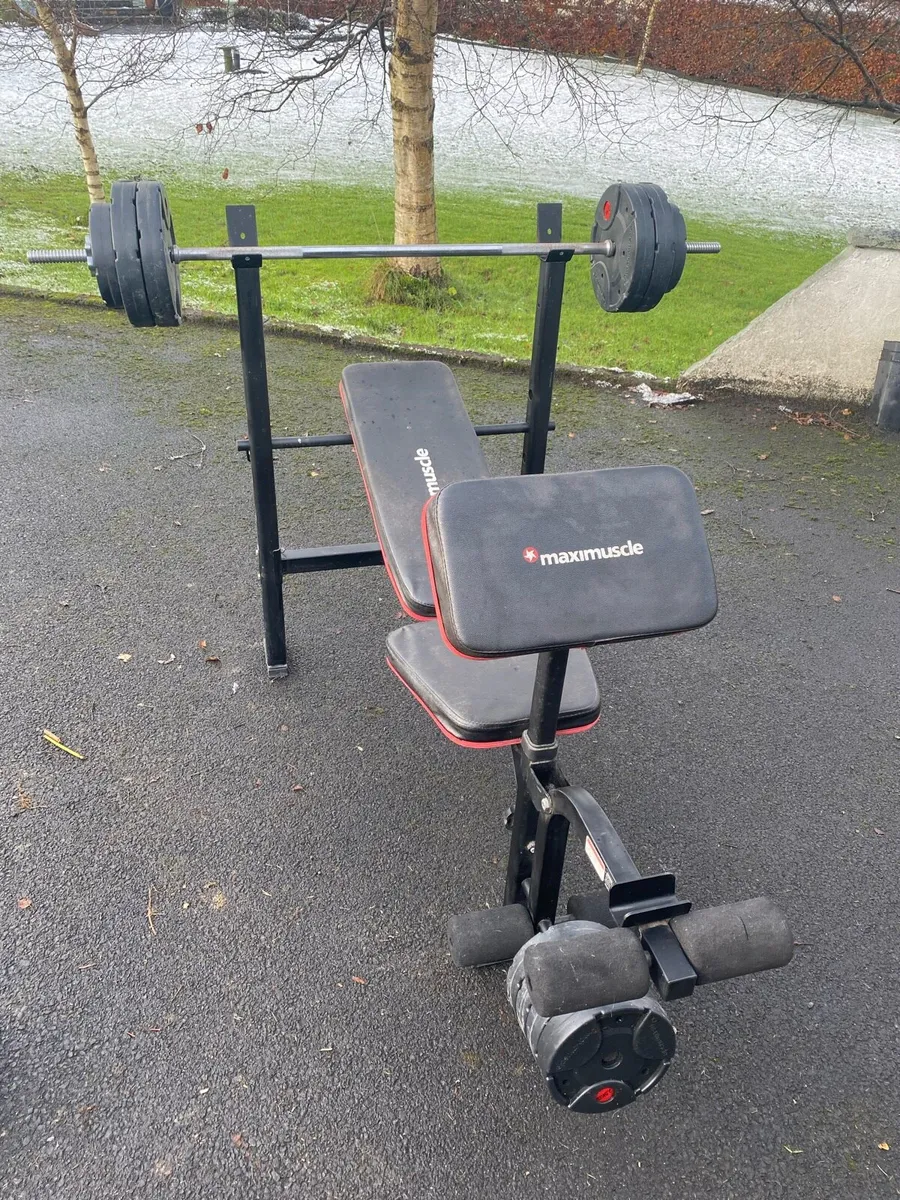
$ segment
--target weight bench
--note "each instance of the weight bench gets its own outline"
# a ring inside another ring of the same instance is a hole
[[[507,976],[507,996],[554,1099],[574,1111],[603,1113],[629,1104],[660,1081],[675,1055],[675,1029],[660,1002],[686,997],[696,986],[784,965],[793,957],[793,937],[783,913],[765,897],[696,912],[677,892],[671,872],[642,876],[594,796],[569,784],[558,766],[558,734],[590,728],[600,714],[597,687],[584,647],[684,632],[708,624],[718,610],[714,574],[693,485],[675,466],[653,466],[491,478],[451,376],[436,364],[399,364],[346,368],[341,391],[386,567],[405,611],[420,619],[388,634],[388,664],[449,739],[464,746],[511,745],[517,784],[503,906],[450,918],[450,947],[457,966],[482,966],[512,960]],[[600,884],[599,891],[569,898],[566,914],[557,913],[568,834],[573,827]],[[391,419],[378,420],[385,403]]]
[[[425,502],[442,487],[461,480],[487,478],[489,469],[450,368],[438,362],[354,364],[343,371],[340,392],[386,569],[403,611],[420,623],[392,630],[387,643],[387,662],[449,739],[465,747],[488,748],[517,743],[526,727],[538,656],[503,658],[489,663],[474,663],[458,656],[447,646],[435,621],[435,599],[421,531],[421,515]],[[560,713],[560,734],[590,729],[600,715],[599,691],[585,651],[573,654]]]

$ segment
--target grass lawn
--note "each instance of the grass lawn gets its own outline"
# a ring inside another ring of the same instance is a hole
[[[784,235],[749,227],[687,217],[690,239],[722,241],[722,255],[689,257],[681,284],[650,314],[606,314],[593,299],[587,260],[574,259],[568,270],[559,355],[561,362],[647,371],[673,377],[715,347],[831,258],[839,247],[833,239]],[[533,321],[537,261],[529,259],[445,259],[449,287],[445,303],[438,309],[374,301],[371,297],[375,260],[266,263],[263,276],[264,304],[268,315],[289,321],[315,324],[386,339],[499,353],[512,358],[528,357]],[[226,186],[200,186],[175,179],[166,182],[181,246],[225,244],[224,204],[256,202],[261,242],[290,244],[388,242],[392,240],[392,197],[387,189],[313,183],[247,191]],[[82,267],[28,267],[23,252],[30,247],[83,245],[88,203],[83,182],[77,175],[0,175],[0,284],[96,295],[93,280]],[[439,196],[439,228],[442,241],[531,241],[535,239],[535,200],[449,191]],[[185,304],[213,311],[234,311],[233,281],[227,264],[186,264],[182,270]],[[594,205],[579,198],[564,199],[564,238],[588,240]]]

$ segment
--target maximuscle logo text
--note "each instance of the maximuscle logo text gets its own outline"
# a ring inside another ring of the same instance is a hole
[[[629,540],[625,544],[605,547],[599,547],[547,553],[541,553],[536,547],[528,546],[523,551],[523,557],[527,562],[544,566],[567,564],[605,559],[614,559],[644,554],[643,544]]]
[[[436,495],[440,489],[440,485],[437,479],[429,452],[426,448],[418,448],[414,457],[415,461],[419,463],[424,477],[429,495],[432,496]]]

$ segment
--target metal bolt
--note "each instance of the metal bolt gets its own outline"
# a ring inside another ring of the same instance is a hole
[[[528,853],[533,855],[535,851],[535,841],[531,841],[526,845],[526,849]]]
[[[27,258],[29,263],[36,264],[67,263],[86,263],[90,260],[86,250],[66,249],[56,250],[36,250],[28,251]]]

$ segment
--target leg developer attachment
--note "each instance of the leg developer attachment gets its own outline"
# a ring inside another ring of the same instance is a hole
[[[553,926],[531,939],[515,957],[507,975],[507,995],[531,1051],[555,1101],[575,1112],[605,1113],[631,1103],[658,1082],[669,1067],[675,1052],[675,1028],[656,999],[648,993],[639,997],[550,1017],[540,1015],[535,1005],[527,965],[529,958],[566,949],[567,944],[593,938],[598,927],[588,922],[570,921]],[[640,945],[631,933],[621,930],[622,935],[630,939],[641,958]]]

